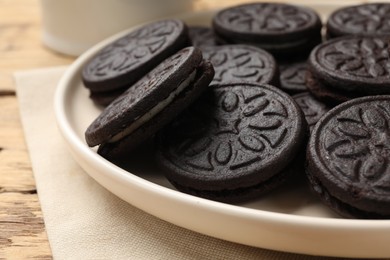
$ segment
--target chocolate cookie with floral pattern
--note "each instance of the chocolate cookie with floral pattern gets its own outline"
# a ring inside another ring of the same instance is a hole
[[[186,47],[165,60],[105,108],[99,116],[90,124],[85,133],[85,138],[88,145],[92,147],[100,144],[98,153],[107,159],[111,160],[125,156],[138,145],[144,141],[152,137],[159,129],[165,125],[175,117],[190,104],[195,101],[206,88],[212,79],[214,72],[212,65],[208,62],[203,60],[202,55],[200,50],[193,47]]]
[[[304,7],[279,3],[250,3],[226,8],[218,12],[211,23],[216,34],[227,42],[237,44],[237,43],[254,45],[268,51],[282,59],[290,59],[297,56],[303,56],[309,52],[317,44],[321,41],[321,30],[322,24],[320,19],[316,12],[310,9]]]
[[[201,49],[205,47],[213,46],[217,46],[219,43],[218,39],[211,28],[210,27],[202,26],[191,26],[187,29],[189,29],[189,36],[193,46]]]
[[[148,24],[137,29],[118,39],[102,49],[84,66],[82,73],[82,79],[84,84],[91,92],[91,98],[99,103],[107,92],[108,97],[116,97],[130,87],[142,77],[165,59],[190,44],[187,27],[181,20],[169,19],[155,22]],[[101,103],[106,106],[107,98]]]
[[[311,83],[308,82],[308,89],[316,96],[320,98],[320,90],[337,93],[339,97],[343,96],[347,99],[360,96],[384,94],[390,94],[390,60],[389,39],[385,37],[342,37],[331,40],[317,46],[311,53],[308,62],[311,80]]]
[[[280,71],[280,88],[290,94],[295,94],[307,91],[306,80],[307,66],[306,61],[301,61],[299,62],[282,63],[279,65]]]
[[[326,24],[327,36],[329,38],[351,35],[370,36],[390,36],[390,3],[372,3],[368,4],[364,4],[346,7],[340,9],[331,14]]]
[[[297,105],[289,95],[273,86],[245,83],[212,85],[193,105],[159,133],[157,137],[157,161],[164,171],[167,178],[178,190],[198,196],[225,202],[240,202],[254,198],[273,189],[286,180],[292,173],[294,160],[301,153],[304,146],[307,132],[307,126],[303,114]]]
[[[317,123],[324,114],[330,110],[330,107],[323,103],[318,100],[308,92],[303,92],[292,96],[302,110],[305,116],[305,118],[308,124],[310,130],[311,132],[315,125]]]
[[[279,71],[277,63],[273,56],[266,51],[256,47],[247,45],[229,45],[204,47],[202,51],[205,59],[210,61],[214,65],[215,75],[211,85],[216,84],[243,82],[262,84],[270,84],[275,86],[279,86]]]
[[[317,123],[312,132],[308,147],[307,160],[307,173],[314,192],[319,195],[326,204],[343,216],[358,218],[390,218],[390,95],[383,95],[358,98],[344,103],[332,109]]]
[[[309,92],[318,100],[332,107],[360,96],[355,93],[348,92],[329,87],[322,83],[319,78],[314,75],[309,69],[306,73],[306,85]]]

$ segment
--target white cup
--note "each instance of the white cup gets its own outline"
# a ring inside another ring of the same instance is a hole
[[[92,46],[105,38],[135,25],[157,19],[191,11],[193,0],[88,0],[41,0],[41,4],[43,24],[43,43],[50,48],[58,52],[76,57]]]

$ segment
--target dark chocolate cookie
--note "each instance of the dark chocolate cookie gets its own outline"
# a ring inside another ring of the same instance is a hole
[[[193,46],[201,49],[204,47],[213,46],[217,46],[218,44],[218,40],[212,29],[210,27],[202,26],[190,26],[189,29],[189,36],[191,40]]]
[[[311,53],[308,61],[309,69],[314,79],[316,79],[329,90],[333,89],[345,93],[347,97],[381,94],[390,94],[390,62],[389,39],[385,38],[351,37],[341,37],[326,42],[317,46]]]
[[[163,169],[167,178],[178,189],[184,192],[224,202],[238,202],[254,198],[261,194],[274,188],[285,180],[291,172],[293,162],[305,144],[306,124],[303,114],[292,98],[282,91],[270,85],[262,85],[245,83],[213,85],[189,108],[158,134],[157,143],[157,160]]]
[[[93,92],[111,92],[118,89],[123,91],[129,87],[165,59],[189,44],[188,30],[185,24],[179,20],[164,20],[152,23],[141,27],[133,31],[110,44],[97,53],[84,67],[82,73],[82,79],[85,86]]]
[[[308,92],[303,92],[292,96],[302,110],[304,114],[310,130],[311,131],[322,116],[328,111],[329,111],[330,107],[316,99]]]
[[[320,195],[324,202],[343,216],[361,218],[390,218],[390,122],[390,95],[358,98],[342,104],[329,111],[317,124],[313,130],[308,147],[307,160],[307,173],[312,184],[313,190]]]
[[[102,92],[98,92],[90,91],[90,95],[89,96],[90,98],[95,104],[99,106],[105,107],[107,106],[124,92],[124,89],[115,89],[117,90]]]
[[[229,43],[234,43],[251,44],[264,49],[281,58],[290,58],[294,56],[307,54],[321,39],[321,30],[322,24],[320,18],[313,10],[306,8],[292,5],[277,3],[250,3],[227,8],[218,12],[214,18],[212,23],[215,33]]]
[[[211,64],[203,61],[202,55],[200,50],[193,47],[187,47],[164,61],[114,101],[107,107],[103,111],[88,128],[85,134],[86,140],[89,146],[94,146],[100,144],[98,152],[106,158],[111,158],[116,154],[123,150],[129,151],[135,147],[144,140],[150,137],[160,128],[171,120],[182,110],[197,98],[207,87],[213,76],[213,69]]]
[[[307,91],[306,80],[306,76],[307,68],[306,61],[300,61],[302,62],[297,62],[285,64],[279,64],[280,72],[280,88],[286,92],[290,94],[295,94]]]
[[[211,85],[218,84],[240,82],[244,82],[264,84],[266,83],[278,86],[279,84],[279,73],[277,63],[271,54],[259,48],[246,45],[222,45],[224,46],[219,46],[203,48],[203,54],[205,59],[210,61],[213,65],[215,70],[215,75]]]
[[[306,74],[306,85],[308,90],[315,98],[324,103],[330,106],[335,106],[339,104],[350,100],[354,98],[359,97],[357,94],[329,87],[321,82],[320,78],[315,76],[309,69]]]
[[[327,36],[329,38],[351,35],[370,36],[390,36],[390,3],[372,3],[368,4],[364,4],[353,6],[344,7],[331,14],[326,24]]]

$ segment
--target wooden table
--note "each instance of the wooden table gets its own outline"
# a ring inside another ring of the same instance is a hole
[[[19,115],[17,98],[15,92],[15,88],[12,76],[13,72],[19,70],[70,64],[75,59],[54,52],[44,47],[41,41],[41,25],[39,0],[0,0],[0,259],[52,259],[51,252],[46,233],[33,176],[29,157],[25,142]],[[197,0],[196,9],[211,8],[223,5],[237,3],[244,0]]]
[[[17,98],[15,94],[15,88],[12,75],[14,71],[19,70],[70,64],[74,59],[53,52],[45,48],[41,42],[41,25],[39,4],[38,0],[0,0],[0,259],[51,259],[51,253],[46,233],[33,176],[29,157],[25,142],[19,115]]]

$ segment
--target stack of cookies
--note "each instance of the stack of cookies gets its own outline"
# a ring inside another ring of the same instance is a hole
[[[238,203],[258,198],[305,172],[311,189],[328,205],[342,216],[360,218],[390,218],[390,108],[390,4],[369,4],[343,8],[333,13],[325,23],[326,34],[322,37],[322,23],[316,11],[305,7],[279,3],[252,3],[226,8],[216,13],[209,27],[189,26],[179,20],[171,19],[154,22],[143,26],[105,47],[86,65],[82,74],[84,84],[90,91],[92,100],[104,108],[101,114],[86,130],[85,137],[90,147],[99,145],[98,154],[115,163],[128,157],[143,143],[153,139],[156,161],[169,181],[180,191],[197,196],[228,203]]]

